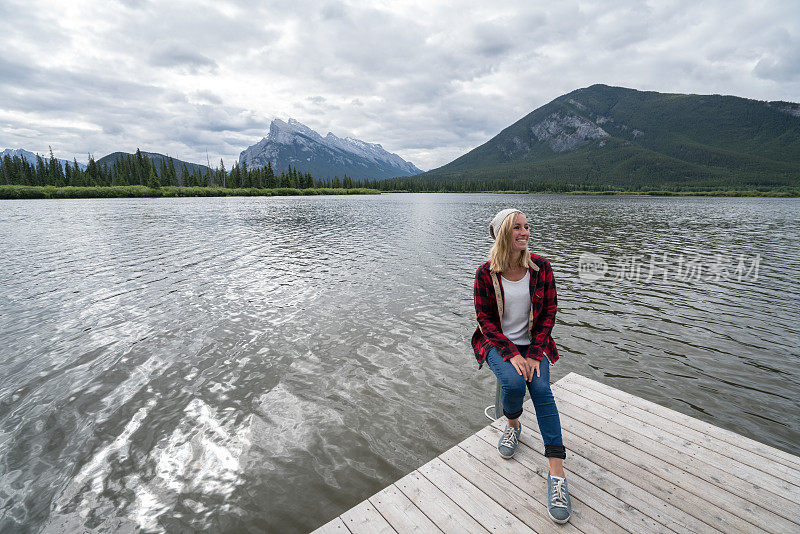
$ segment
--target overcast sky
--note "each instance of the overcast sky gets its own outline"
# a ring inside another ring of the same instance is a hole
[[[50,144],[57,156],[86,161],[88,152],[98,158],[110,152],[142,150],[164,153],[193,162],[218,164],[221,157],[229,168],[242,150],[266,135],[271,118],[294,118],[319,131],[375,142],[426,170],[438,167],[481,144],[534,109],[567,92],[596,83],[667,92],[729,94],[757,99],[800,101],[800,4],[795,0],[779,2],[709,1],[464,1],[277,1],[260,3],[247,1],[18,1],[1,0],[0,11],[0,148],[23,148],[45,154]]]

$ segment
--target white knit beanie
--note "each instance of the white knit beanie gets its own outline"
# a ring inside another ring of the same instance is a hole
[[[513,208],[509,208],[499,211],[492,220],[490,224],[489,232],[491,237],[495,239],[503,223],[508,216],[515,213],[522,213],[518,210]]]

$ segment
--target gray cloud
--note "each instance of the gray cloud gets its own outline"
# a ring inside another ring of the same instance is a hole
[[[196,74],[204,71],[216,73],[218,69],[217,63],[213,60],[192,50],[188,45],[180,45],[171,43],[166,45],[157,45],[150,55],[149,64],[156,67],[178,68],[182,69],[192,74]]]
[[[506,32],[508,21],[498,21],[494,23],[483,23],[473,28],[474,42],[473,48],[475,53],[483,56],[496,57],[501,57],[512,49],[514,45],[513,36]]]
[[[0,109],[26,113],[33,113],[37,112],[50,114],[54,118],[67,118],[88,117],[95,111],[123,110],[132,105],[141,104],[143,116],[147,116],[150,108],[145,103],[164,92],[160,88],[108,77],[104,75],[70,71],[62,68],[38,69],[19,63],[0,59],[0,70],[3,74],[0,84]]]
[[[752,71],[759,78],[780,82],[797,80],[800,76],[800,53],[794,51],[780,57],[769,57],[760,59]]]
[[[132,9],[140,9],[146,6],[150,3],[149,0],[116,0],[122,5]]]
[[[753,5],[743,0],[698,2],[643,3],[638,1],[495,4],[466,0],[457,8],[430,2],[390,3],[284,0],[255,3],[243,0],[219,0],[200,9],[192,2],[140,1],[100,2],[80,11],[60,2],[46,0],[32,8],[14,1],[0,3],[0,148],[18,146],[43,153],[51,144],[59,157],[142,148],[202,163],[223,157],[229,166],[241,150],[265,136],[270,117],[295,118],[318,130],[380,143],[425,169],[442,165],[485,141],[516,120],[563,93],[597,82],[656,91],[731,94],[767,100],[795,100],[800,92],[800,24],[792,0]]]
[[[264,118],[256,115],[251,112],[226,106],[217,106],[199,105],[194,107],[194,112],[193,116],[189,121],[182,117],[178,119],[189,124],[196,129],[211,132],[223,132],[227,131],[236,132],[252,132],[264,127]]]
[[[753,73],[757,78],[779,82],[790,82],[800,79],[800,33],[796,32],[792,34],[785,28],[778,27],[772,34],[772,40],[770,49],[761,55],[753,69]]]
[[[221,97],[215,93],[211,91],[207,90],[199,90],[194,92],[191,98],[198,101],[198,103],[202,103],[214,105],[222,105],[223,101]]]

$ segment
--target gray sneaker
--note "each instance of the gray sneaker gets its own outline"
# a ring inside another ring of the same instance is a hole
[[[571,515],[571,502],[568,490],[566,479],[561,480],[553,479],[548,471],[548,513],[552,520],[557,523],[562,524],[567,522]]]
[[[521,432],[522,424],[516,429],[507,425],[498,443],[498,449],[502,457],[508,459],[512,458],[515,453],[518,444],[518,440]]]

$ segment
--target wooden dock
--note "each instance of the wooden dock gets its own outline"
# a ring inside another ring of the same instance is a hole
[[[528,400],[521,420],[524,428],[514,459],[502,460],[496,449],[505,419],[494,422],[446,452],[314,531],[319,534],[335,533],[474,532],[645,533],[724,532],[767,532],[777,534],[800,533],[800,458],[790,454],[586,378],[572,372],[551,386],[558,405],[567,452],[565,463],[573,510],[570,522],[562,526],[551,522],[546,511],[547,464],[532,405]]]

